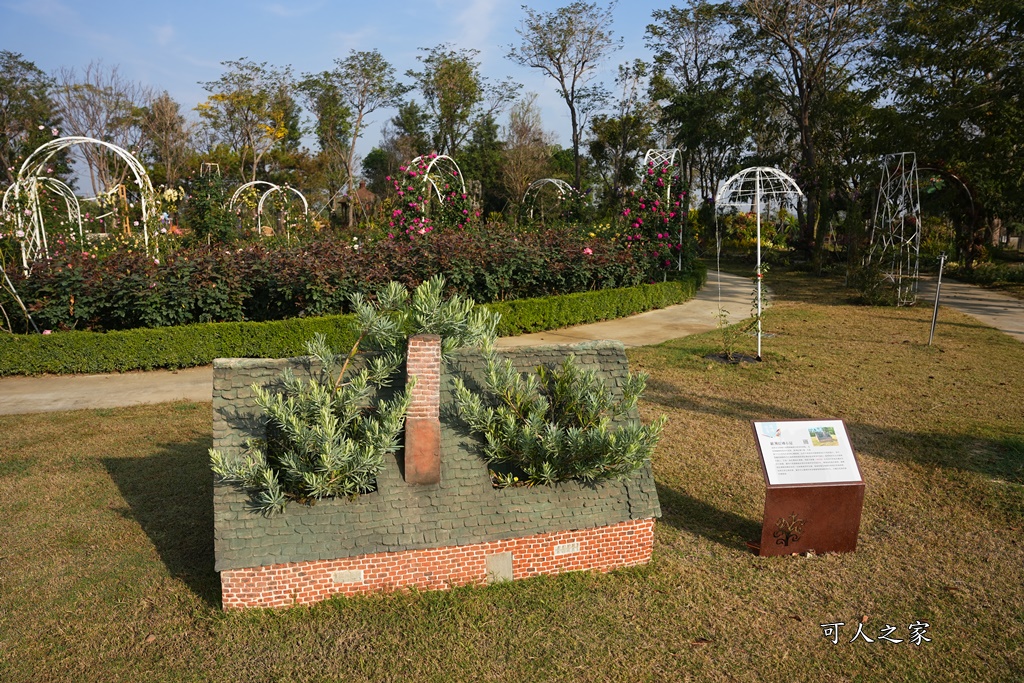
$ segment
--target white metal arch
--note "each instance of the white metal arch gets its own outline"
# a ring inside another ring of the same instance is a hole
[[[761,361],[762,315],[762,285],[763,275],[761,257],[761,220],[762,198],[775,200],[794,195],[801,197],[804,195],[796,182],[788,175],[777,169],[769,167],[751,167],[742,170],[727,180],[721,187],[715,198],[716,237],[720,255],[720,238],[718,238],[717,217],[720,209],[725,206],[749,206],[756,212],[757,238],[757,263],[756,270],[757,292],[757,359]]]
[[[68,220],[70,224],[69,233],[77,224],[79,239],[83,239],[83,231],[79,201],[70,187],[59,179],[49,176],[20,178],[5,190],[2,201],[2,212],[8,214],[16,212],[14,205],[17,197],[23,193],[26,197],[33,216],[41,216],[40,189],[48,189],[59,195],[64,201]],[[36,259],[38,254],[48,255],[48,248],[45,229],[39,230],[25,231],[22,240],[22,267],[27,272],[28,264]]]
[[[289,186],[280,186],[274,185],[271,189],[267,190],[260,198],[257,209],[257,231],[262,235],[262,225],[261,221],[262,217],[264,203],[268,196],[276,192],[290,191],[297,195],[302,201],[304,209],[304,215],[308,215],[309,208],[307,200],[301,192],[296,189]]]
[[[432,187],[439,201],[443,202],[441,187],[444,183],[439,184],[437,180],[446,180],[451,177],[458,178],[461,194],[466,194],[465,182],[461,171],[454,159],[446,155],[418,156],[410,162],[408,169],[419,168],[425,158],[429,160],[423,172],[423,183],[428,184]],[[444,177],[446,171],[448,177]]]
[[[559,201],[564,201],[567,197],[575,193],[575,189],[567,182],[563,180],[555,178],[544,178],[535,181],[529,186],[524,194],[522,202],[525,206],[532,198],[532,202],[529,205],[529,214],[531,221],[533,218],[534,207],[537,198],[542,190],[547,186],[553,186],[556,190]]]
[[[17,200],[23,190],[28,191],[29,187],[38,189],[38,183],[24,183],[25,179],[46,177],[44,170],[47,164],[60,152],[74,146],[84,144],[92,144],[104,147],[122,159],[132,172],[139,191],[144,243],[148,254],[149,250],[148,219],[150,210],[155,201],[155,193],[148,175],[143,165],[132,154],[120,147],[105,141],[83,136],[70,136],[52,140],[40,146],[29,155],[20,167],[15,184],[14,200]],[[46,229],[43,223],[41,212],[33,210],[31,216],[31,229],[27,230],[23,211],[16,212],[18,226],[25,234],[22,243],[23,269],[28,273],[28,264],[42,256],[48,256],[46,241]]]
[[[235,204],[245,190],[259,186],[265,185],[271,190],[278,187],[276,184],[266,181],[258,180],[248,182],[238,187],[233,194],[229,201],[229,211],[235,210],[234,209]]]

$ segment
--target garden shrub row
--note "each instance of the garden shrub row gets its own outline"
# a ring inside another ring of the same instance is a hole
[[[949,276],[965,282],[981,285],[990,285],[1006,283],[1024,283],[1024,265],[1000,264],[987,262],[977,264],[971,269],[966,268],[951,264],[946,272]]]
[[[501,314],[499,335],[508,336],[541,331],[623,317],[683,302],[693,297],[706,280],[706,271],[701,263],[694,272],[677,279],[655,284],[645,284],[632,287],[571,294],[553,297],[533,298],[489,304],[489,308]]]
[[[39,329],[107,331],[208,322],[261,321],[350,313],[350,297],[355,292],[371,293],[390,281],[398,281],[411,289],[438,273],[445,274],[449,293],[464,295],[483,303],[632,286],[654,279],[654,264],[646,245],[581,237],[579,232],[567,230],[520,231],[500,224],[464,230],[437,230],[421,236],[363,241],[327,236],[290,245],[259,243],[171,248],[167,242],[157,258],[139,250],[121,249],[103,254],[68,241],[55,244],[49,260],[35,264],[29,277],[24,277],[12,261],[7,270]],[[0,289],[0,304],[10,313],[18,308]]]
[[[47,335],[0,335],[0,376],[43,374],[104,373],[165,368],[172,369],[207,365],[216,357],[290,357],[304,354],[306,341],[317,332],[324,332],[331,347],[347,349],[354,343],[356,334],[351,314],[260,322],[225,322],[113,331],[105,333],[81,331],[58,332]],[[507,335],[544,330],[624,316],[681,302],[693,296],[704,281],[705,273],[699,270],[676,280],[633,287],[497,303],[488,306],[502,314],[500,334]]]

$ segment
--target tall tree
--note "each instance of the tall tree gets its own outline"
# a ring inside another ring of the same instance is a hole
[[[536,103],[537,94],[529,92],[524,98],[514,104],[509,113],[508,122],[504,134],[505,142],[500,168],[502,185],[507,199],[518,209],[528,188],[534,181],[547,177],[550,173],[551,148],[553,144],[552,136],[544,131],[540,111]]]
[[[614,38],[611,29],[614,0],[604,9],[593,3],[578,1],[551,12],[538,12],[524,5],[526,16],[516,30],[522,40],[519,46],[509,46],[508,58],[518,64],[538,69],[556,81],[559,93],[569,110],[570,116],[575,187],[581,190],[582,174],[580,148],[588,116],[604,102],[606,94],[602,86],[590,84],[599,66],[622,43]]]
[[[820,168],[822,163],[817,132],[820,111],[835,93],[854,88],[857,62],[872,41],[881,0],[746,0],[738,3],[737,14],[739,29],[736,37],[751,63],[771,72],[778,87],[778,99],[785,107],[799,134],[800,160],[797,179],[806,196],[806,215],[802,228],[802,242],[815,247],[815,255],[820,256],[824,236],[820,234],[822,201],[828,194],[830,188],[822,180],[830,176]]]
[[[888,2],[883,36],[874,53],[876,64],[874,75],[890,101],[881,134],[902,152],[903,148],[917,151],[920,164],[940,169],[945,183],[950,186],[959,208],[953,215],[960,258],[969,263],[975,258],[986,221],[996,216],[1020,218],[1024,213],[1020,190],[1024,177],[1024,63],[1024,7],[1015,0],[968,0],[954,4],[924,0],[912,3]]]
[[[337,134],[341,130],[335,125],[326,129],[334,131],[333,138],[328,144],[346,152],[344,159],[344,167],[348,182],[348,193],[351,200],[348,204],[348,223],[353,223],[355,207],[355,146],[366,124],[366,117],[379,109],[398,106],[401,97],[410,89],[397,81],[394,68],[377,50],[367,51],[353,51],[344,60],[336,59],[334,69],[314,77],[316,91],[321,93],[321,103],[326,104],[328,96],[333,105],[316,110],[319,122],[322,111],[329,124],[344,107],[350,117],[348,132],[343,143]]]
[[[681,151],[681,171],[687,185],[698,188],[704,198],[713,198],[720,181],[733,170],[748,135],[740,108],[739,72],[730,56],[730,28],[724,6],[700,0],[685,8],[673,7],[652,12],[653,21],[647,28],[647,45],[654,53],[654,73],[651,80],[651,95],[662,106],[661,127],[672,145]]]
[[[471,136],[461,155],[459,164],[467,184],[467,189],[479,204],[479,208],[484,216],[501,211],[504,205],[499,179],[502,160],[503,144],[499,137],[499,127],[493,116],[485,113],[475,120]]]
[[[292,89],[291,67],[281,69],[268,66],[266,62],[256,63],[243,58],[221,62],[227,69],[218,80],[200,83],[211,94],[206,101],[199,104],[197,109],[202,119],[207,122],[216,140],[224,144],[239,157],[239,166],[244,178],[250,181],[256,180],[263,157],[281,141],[296,133],[297,122],[289,122],[291,98],[282,96]]]
[[[435,150],[440,154],[455,155],[471,131],[473,118],[478,106],[484,99],[483,79],[479,72],[479,64],[476,60],[477,50],[465,49],[456,50],[447,45],[440,45],[430,49],[423,49],[427,54],[416,57],[422,64],[422,71],[409,70],[406,75],[415,79],[430,113],[432,126],[432,142]]]
[[[143,114],[141,123],[147,139],[146,150],[148,159],[160,168],[162,178],[155,179],[161,181],[169,187],[176,185],[181,177],[190,157],[194,152],[192,144],[194,125],[186,119],[180,110],[180,105],[166,91],[155,98]]]
[[[591,139],[589,143],[589,151],[597,172],[603,179],[604,189],[601,200],[606,211],[617,214],[624,189],[636,183],[638,179],[637,173],[642,155],[655,144],[654,129],[655,112],[652,104],[645,96],[648,68],[642,60],[635,60],[632,64],[620,65],[617,82],[621,91],[615,112],[611,115],[597,115],[591,121]]]
[[[346,102],[340,86],[330,71],[317,74],[306,74],[297,87],[315,118],[313,129],[319,149],[316,159],[320,184],[327,194],[325,200],[334,204],[350,177],[349,152],[351,145],[352,113]]]
[[[138,154],[144,147],[146,135],[142,122],[146,109],[154,97],[152,88],[122,77],[117,66],[108,67],[97,61],[85,66],[80,75],[75,68],[63,68],[57,74],[54,95],[63,119],[63,126],[67,134],[93,138],[114,144],[133,154]],[[88,169],[92,191],[97,194],[124,183],[129,173],[127,166],[101,146],[82,145],[74,151],[82,157]]]
[[[33,63],[23,58],[21,54],[3,50],[0,54],[0,165],[7,183],[13,183],[21,164],[27,156],[40,145],[52,139],[59,133],[60,119],[57,109],[50,95],[52,80]]]

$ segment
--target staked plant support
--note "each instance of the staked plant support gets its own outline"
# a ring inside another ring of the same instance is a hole
[[[761,221],[762,207],[765,200],[769,203],[781,203],[791,196],[803,197],[802,191],[792,178],[780,170],[769,167],[751,167],[742,170],[727,180],[716,195],[715,202],[716,236],[718,236],[717,217],[720,210],[724,207],[748,206],[755,212],[757,233],[756,246],[757,263],[756,268],[757,352],[756,358],[759,362],[762,357],[763,274],[761,255]],[[719,276],[719,291],[722,283]],[[720,237],[718,237],[719,249],[720,254]]]
[[[4,196],[4,211],[8,206],[20,208],[14,212],[18,230],[22,232],[21,245],[23,271],[28,274],[31,262],[48,257],[47,235],[39,198],[39,188],[47,187],[57,192],[64,198],[70,216],[77,213],[77,221],[81,233],[81,223],[77,197],[64,191],[70,189],[64,183],[48,177],[46,169],[56,155],[71,147],[84,144],[98,145],[105,148],[125,162],[134,177],[140,196],[141,220],[145,247],[148,254],[150,249],[148,222],[156,201],[155,193],[147,172],[139,160],[122,148],[106,141],[80,136],[70,136],[52,140],[40,146],[27,157],[20,168],[15,182]]]
[[[884,156],[881,161],[882,169],[868,252],[865,258],[865,266],[875,263],[880,267],[886,280],[892,283],[895,289],[897,306],[909,306],[916,303],[919,277],[919,260],[921,233],[919,184],[916,156],[915,152],[903,152]]]
[[[655,168],[665,166],[675,170],[670,176],[670,181],[665,186],[665,203],[670,206],[672,199],[672,189],[682,178],[679,163],[681,152],[677,147],[670,149],[650,149],[646,152],[643,162],[643,169],[651,167]],[[680,247],[678,255],[677,269],[681,271],[683,254],[682,248],[684,227],[688,221],[688,216],[684,216],[679,224],[678,243]]]

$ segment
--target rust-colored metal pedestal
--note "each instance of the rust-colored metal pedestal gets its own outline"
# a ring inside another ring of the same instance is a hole
[[[865,483],[843,484],[767,486],[764,519],[758,555],[773,556],[812,551],[816,553],[835,552],[853,552],[856,547],[865,489]]]

